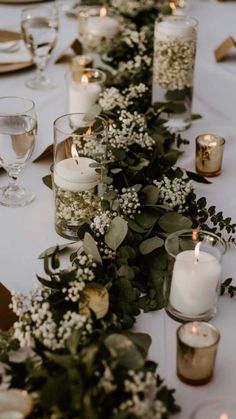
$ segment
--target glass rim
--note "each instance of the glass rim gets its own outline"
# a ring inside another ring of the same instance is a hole
[[[203,145],[199,143],[199,140],[200,138],[208,135],[213,137],[217,140],[215,141],[219,141],[219,143],[217,143],[217,146],[223,146],[225,143],[226,142],[224,137],[216,134],[208,133],[203,133],[205,134],[201,134],[197,136],[195,140],[196,142],[196,144]]]
[[[195,28],[198,26],[199,22],[197,19],[191,16],[187,15],[166,15],[162,17],[162,20],[158,20],[158,18],[157,17],[156,22],[157,24],[162,22],[165,21],[182,21],[180,20],[187,22],[192,23],[187,26],[189,26]]]
[[[23,111],[19,112],[7,113],[2,113],[0,110],[0,116],[15,115],[24,115],[25,113],[35,109],[35,102],[31,99],[25,97],[17,96],[1,96],[0,99],[0,103],[2,99],[15,99],[23,101],[27,101],[27,102],[31,103],[31,107]]]
[[[58,131],[59,132],[64,135],[70,136],[75,135],[78,137],[82,137],[85,135],[83,134],[77,134],[72,131],[72,127],[71,130],[71,132],[69,132],[58,127],[57,128],[57,123],[62,120],[64,119],[68,119],[71,116],[80,116],[85,115],[94,119],[101,121],[103,128],[99,133],[103,132],[104,131],[108,132],[108,123],[106,119],[106,118],[101,115],[97,115],[90,113],[79,113],[73,112],[71,113],[63,114],[54,120],[53,125],[54,130]],[[77,127],[73,128],[76,129],[76,128]]]
[[[191,413],[190,419],[197,419],[196,415],[197,413],[201,413],[202,407],[203,409],[206,407],[221,407],[220,405],[226,403],[230,404],[229,405],[228,407],[233,406],[235,409],[236,407],[236,400],[231,397],[227,397],[229,396],[223,397],[217,397],[216,398],[208,399],[202,402],[194,408],[194,409]],[[223,409],[227,408],[227,406],[222,406],[222,410]],[[218,413],[223,413],[224,411],[220,412]]]
[[[89,79],[88,84],[93,83],[104,83],[106,79],[106,73],[103,71],[99,69],[87,67],[81,67],[81,68],[69,70],[65,73],[65,77],[68,77],[74,73],[84,73],[81,75],[86,75],[86,73],[92,73],[92,75],[95,75],[97,72],[101,79],[97,81],[95,77],[94,80],[90,81]],[[76,84],[76,81],[75,82]]]
[[[178,230],[168,235],[168,237],[166,238],[164,246],[165,246],[165,250],[167,251],[168,255],[172,256],[175,260],[177,255],[176,255],[171,252],[167,248],[168,241],[175,237],[183,235],[192,235],[193,231],[196,230],[198,233],[207,235],[213,237],[218,243],[219,241],[223,248],[224,249],[221,255],[223,256],[226,252],[227,248],[226,244],[223,239],[216,234],[205,230],[197,229],[184,229],[182,230]],[[204,262],[199,262],[202,263],[210,263],[206,261]]]
[[[210,323],[209,323],[205,321],[196,321],[198,320],[194,321],[186,322],[178,326],[176,333],[178,340],[183,344],[191,348],[193,348],[197,350],[206,350],[204,349],[209,348],[213,347],[218,344],[221,338],[220,332],[218,328]],[[181,339],[180,334],[181,329],[185,327],[187,323],[188,324],[190,324],[199,323],[206,325],[210,329],[216,333],[216,337],[215,341],[211,344],[203,347],[197,347],[188,343],[185,342]]]

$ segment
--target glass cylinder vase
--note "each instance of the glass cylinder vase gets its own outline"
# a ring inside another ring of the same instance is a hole
[[[169,315],[175,319],[183,322],[187,321],[202,320],[207,321],[213,317],[216,312],[220,286],[221,272],[221,259],[226,250],[225,242],[221,238],[214,234],[206,231],[196,230],[181,230],[169,235],[165,243],[165,247],[169,257],[168,268],[167,299],[166,310]]]
[[[79,114],[74,113],[65,115],[58,118],[54,123],[54,168],[53,173],[55,212],[55,228],[57,233],[66,238],[74,240],[79,240],[78,231],[81,225],[86,222],[90,223],[91,218],[95,215],[100,205],[100,198],[104,190],[103,176],[104,172],[104,163],[106,159],[107,129],[107,123],[104,118],[90,114]]]
[[[191,17],[185,16],[165,16],[161,21],[157,20],[155,24],[154,41],[153,80],[153,97],[154,101],[168,103],[167,111],[168,117],[167,126],[172,132],[184,130],[191,124],[192,112],[193,85],[197,38],[197,21]]]

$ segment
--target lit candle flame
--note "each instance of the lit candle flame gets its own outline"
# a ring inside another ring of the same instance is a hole
[[[100,17],[105,17],[107,14],[107,9],[104,7],[103,6],[100,10]]]
[[[89,80],[87,76],[88,75],[83,74],[85,75],[82,75],[81,80],[81,84],[83,85],[87,85],[89,81]]]
[[[225,413],[223,413],[221,414],[219,419],[229,419],[228,415]]]
[[[170,2],[169,5],[172,10],[172,11],[176,10],[176,6],[174,2]]]
[[[199,241],[196,245],[195,247],[194,256],[194,263],[198,263],[199,260],[200,248],[202,242]]]
[[[195,229],[193,230],[192,231],[192,240],[194,241],[198,240],[198,231],[199,230]]]
[[[194,334],[198,333],[197,332],[197,327],[193,325],[191,329],[191,332]]]
[[[71,149],[71,151],[72,157],[77,165],[79,164],[79,157],[75,144],[72,144]]]

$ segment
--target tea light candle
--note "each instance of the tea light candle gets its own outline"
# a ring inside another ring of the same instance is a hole
[[[88,77],[84,74],[82,76],[80,81],[76,80],[71,80],[68,87],[68,107],[69,113],[87,113],[90,109],[97,101],[101,92],[101,87],[99,83],[93,82],[89,82]]]
[[[211,177],[219,175],[221,172],[221,170],[223,155],[225,140],[223,137],[212,134],[201,134],[196,139],[196,156],[195,165],[197,173],[198,173],[204,176]]]
[[[84,157],[73,157],[62,160],[55,165],[54,172],[54,181],[56,185],[64,190],[75,192],[80,192],[92,189],[99,184],[99,175],[91,165],[92,164],[96,163],[96,161],[90,158]]]
[[[208,323],[202,322],[192,322],[181,325],[177,330],[177,376],[185,383],[193,385],[199,385],[207,383],[212,379],[218,343],[220,338],[220,333],[216,328]]]
[[[112,38],[119,32],[119,25],[118,21],[114,18],[109,16],[107,16],[107,12],[105,7],[100,8],[100,15],[98,16],[90,16],[87,18],[86,27],[86,32],[94,35],[98,35],[99,37]]]
[[[200,242],[194,250],[187,250],[182,252],[177,255],[173,270],[170,294],[170,303],[173,308],[187,316],[197,316],[206,312],[214,306],[217,293],[217,287],[221,272],[221,265],[217,258],[211,254],[203,251],[199,251]]]

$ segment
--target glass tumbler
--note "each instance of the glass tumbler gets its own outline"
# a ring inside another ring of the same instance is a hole
[[[221,238],[214,234],[206,231],[196,230],[181,230],[169,235],[165,243],[165,247],[169,257],[167,282],[166,291],[166,310],[169,315],[175,319],[184,322],[188,321],[201,320],[207,321],[215,315],[217,309],[217,305],[220,287],[221,269],[221,263],[222,257],[226,250],[225,242]]]
[[[104,184],[103,179],[105,167],[104,163],[106,159],[107,129],[107,123],[104,118],[90,114],[68,114],[58,118],[54,123],[54,159],[53,178],[55,210],[55,228],[57,233],[66,238],[74,240],[79,240],[78,231],[81,225],[86,222],[90,223],[91,218],[95,215],[100,206],[100,198],[104,190],[103,186]]]
[[[197,21],[193,18],[186,16],[165,16],[161,21],[157,20],[155,24],[154,41],[153,80],[153,101],[168,103],[168,116],[166,125],[173,132],[186,129],[191,123],[194,74],[194,70],[197,42]]]

